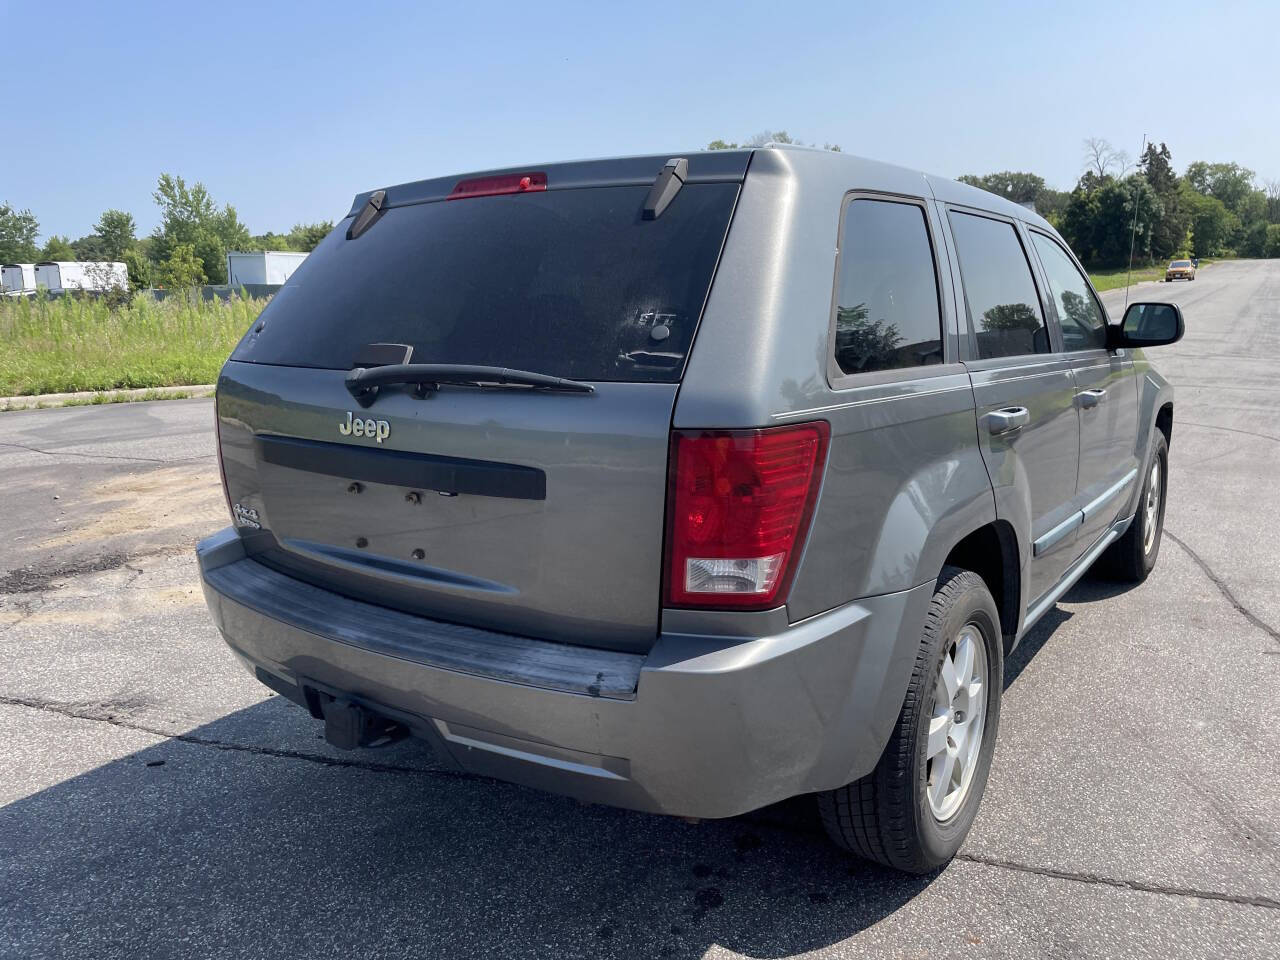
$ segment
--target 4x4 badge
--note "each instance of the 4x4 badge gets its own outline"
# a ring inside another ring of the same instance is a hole
[[[338,431],[342,436],[373,437],[379,445],[389,436],[390,428],[389,422],[385,420],[364,419],[355,417],[352,412],[347,411],[345,422],[339,422]]]
[[[238,502],[233,505],[232,511],[235,521],[240,526],[249,527],[253,529],[261,529],[261,524],[258,511],[254,508],[247,508]]]

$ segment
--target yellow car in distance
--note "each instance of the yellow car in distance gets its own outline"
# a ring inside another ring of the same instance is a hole
[[[1195,280],[1196,269],[1191,260],[1174,260],[1169,265],[1166,271],[1165,281],[1168,282],[1179,279]]]

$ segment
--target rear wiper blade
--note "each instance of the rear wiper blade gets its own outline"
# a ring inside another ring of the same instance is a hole
[[[380,387],[395,384],[414,384],[420,394],[436,391],[441,384],[476,386],[517,386],[563,392],[592,393],[595,389],[592,385],[578,381],[539,373],[493,366],[454,364],[404,363],[367,368],[359,367],[352,369],[344,379],[347,389],[362,407],[369,407],[376,398]]]

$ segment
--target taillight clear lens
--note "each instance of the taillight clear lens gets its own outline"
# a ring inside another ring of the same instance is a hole
[[[758,430],[673,432],[669,472],[666,601],[667,605],[764,609],[783,603],[808,529],[825,465],[830,426],[823,421]]]

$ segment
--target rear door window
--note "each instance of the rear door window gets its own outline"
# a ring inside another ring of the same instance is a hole
[[[968,314],[977,339],[978,353],[981,359],[1050,352],[1052,348],[1028,260],[1013,225],[1008,222],[951,210],[949,218],[956,244]]]
[[[942,363],[943,357],[940,308],[934,259],[923,208],[917,204],[857,197],[848,204],[840,244],[840,267],[837,288],[835,328],[835,358],[843,374],[853,374]]]
[[[1036,232],[1031,232],[1033,242],[1039,254],[1057,310],[1065,351],[1075,351],[1106,348],[1106,324],[1105,315],[1094,297],[1087,281],[1065,251],[1052,239]]]
[[[391,208],[361,236],[347,241],[343,226],[326,238],[280,290],[232,356],[236,361],[349,370],[361,345],[378,342],[410,344],[413,362],[497,365],[589,381],[678,381],[713,277],[738,190],[738,183],[687,184],[657,220],[640,219],[648,185],[597,187],[429,202]]]

